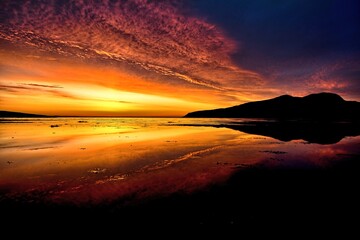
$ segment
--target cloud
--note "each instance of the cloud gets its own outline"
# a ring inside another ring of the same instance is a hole
[[[332,91],[342,93],[351,92],[351,88],[356,87],[359,74],[358,66],[360,62],[349,59],[346,60],[339,60],[324,64],[323,64],[316,69],[312,71],[310,75],[309,74],[303,81],[307,88],[311,89],[315,89],[318,91]]]
[[[63,87],[55,85],[38,84],[32,83],[28,83],[30,84],[23,83],[23,85],[38,87],[47,88],[63,88]]]
[[[39,94],[40,93],[46,94],[50,94],[55,96],[81,100],[83,98],[80,98],[72,94],[70,94],[65,91],[56,90],[59,88],[64,88],[60,86],[57,86],[49,85],[30,83],[28,84],[24,83],[20,83],[22,84],[0,84],[0,91],[4,91],[9,92],[20,95],[29,94],[33,95],[35,93]]]
[[[126,103],[129,104],[134,102],[120,100],[116,102],[122,103]]]
[[[22,90],[29,90],[29,88],[28,87],[20,86],[6,85],[0,84],[0,91],[14,92],[18,92]]]
[[[223,90],[235,85],[255,85],[261,83],[261,76],[256,73],[244,70],[232,63],[231,56],[237,49],[237,44],[229,38],[216,26],[196,17],[187,15],[179,1],[147,1],[143,0],[115,1],[79,1],[75,0],[59,1],[51,1],[36,0],[32,1],[26,1],[22,4],[14,4],[10,1],[2,1],[1,6],[4,15],[0,28],[0,38],[18,45],[21,44],[39,49],[39,52],[51,53],[66,57],[84,60],[91,59],[100,62],[108,60],[139,67],[143,69],[160,75],[169,81],[173,78],[201,87],[217,90]]]

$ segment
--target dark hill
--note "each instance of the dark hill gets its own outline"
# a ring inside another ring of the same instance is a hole
[[[247,103],[240,105],[227,108],[199,111],[189,113],[184,117],[201,118],[264,118],[287,119],[305,119],[328,120],[360,120],[360,102],[350,101],[345,101],[343,98],[336,94],[330,93],[319,93],[317,94],[313,94],[303,97],[294,97],[287,95],[280,96],[272,99]]]
[[[0,111],[0,118],[12,118],[10,117],[19,118],[23,118],[40,117],[49,117],[49,116],[33,114],[17,112],[5,111]]]

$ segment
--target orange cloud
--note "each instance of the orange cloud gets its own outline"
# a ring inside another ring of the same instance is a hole
[[[13,4],[9,1],[1,1],[1,7],[6,13],[0,27],[0,44],[5,45],[0,52],[2,59],[0,63],[5,70],[0,75],[1,90],[7,94],[0,101],[11,103],[10,99],[21,94],[61,98],[74,101],[90,100],[105,103],[103,98],[86,95],[96,88],[105,95],[109,89],[119,94],[127,92],[132,94],[149,101],[136,101],[122,97],[104,100],[114,103],[136,102],[142,106],[132,106],[132,114],[137,111],[144,114],[153,114],[157,115],[171,107],[160,107],[175,104],[172,108],[178,107],[177,111],[172,110],[170,115],[182,115],[189,111],[205,108],[219,107],[237,103],[250,97],[239,95],[239,91],[243,91],[262,84],[262,78],[256,73],[242,69],[233,63],[230,56],[236,51],[237,44],[229,38],[216,26],[198,18],[186,15],[177,1],[155,1],[151,2],[138,0],[124,1],[91,1],[85,2],[72,0],[60,1],[26,1],[22,4]],[[92,101],[93,109],[87,109],[92,112],[100,111]],[[69,109],[69,103],[61,107]],[[153,96],[150,100],[142,95]],[[120,109],[112,108],[116,113]],[[79,107],[84,108],[82,103]]]
[[[190,83],[221,90],[224,82],[237,80],[246,84],[245,78],[253,83],[261,79],[256,73],[243,70],[233,64],[230,59],[230,54],[234,53],[237,45],[215,26],[200,19],[184,15],[176,5],[174,1],[156,1],[152,2],[144,1],[92,1],[86,2],[69,0],[61,3],[50,1],[46,3],[39,1],[26,1],[20,6],[15,7],[9,3],[3,6],[9,13],[5,22],[0,28],[0,37],[9,41],[36,47],[44,51],[52,52],[69,57],[76,57],[82,59],[95,58],[99,60],[109,59],[119,62],[125,62],[165,76],[171,76]]]

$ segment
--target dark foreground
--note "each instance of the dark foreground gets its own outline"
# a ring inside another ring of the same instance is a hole
[[[177,227],[188,226],[212,226],[216,227],[231,226],[244,230],[268,228],[277,229],[287,227],[301,231],[322,227],[328,231],[339,229],[356,230],[359,217],[359,188],[360,176],[359,172],[360,162],[358,156],[353,156],[327,168],[307,169],[301,169],[275,168],[261,165],[238,171],[227,183],[190,194],[181,193],[157,199],[149,199],[135,205],[120,207],[115,203],[94,207],[52,206],[41,204],[1,202],[1,215],[4,227],[36,226],[41,228],[82,229],[107,229],[108,231],[125,229],[129,226]]]

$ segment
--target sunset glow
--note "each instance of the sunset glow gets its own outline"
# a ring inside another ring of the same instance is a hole
[[[34,237],[63,235],[97,236],[135,236],[138,232],[151,237],[150,229],[158,235],[174,228],[185,233],[189,229],[221,229],[228,226],[236,230],[236,236],[265,234],[270,239],[273,232],[313,235],[318,230],[322,237],[336,228],[344,239],[354,225],[360,200],[357,195],[360,167],[360,0],[66,0],[0,0],[0,210],[3,235]]]
[[[55,1],[25,1],[17,2],[5,0],[0,3],[1,12],[0,33],[0,73],[1,109],[5,110],[65,116],[181,116],[190,111],[229,106],[276,96],[282,94],[302,95],[313,92],[330,91],[338,93],[350,100],[360,99],[356,74],[359,70],[358,46],[351,43],[344,45],[338,37],[331,35],[338,46],[330,50],[336,57],[328,58],[330,51],[326,49],[311,61],[306,58],[307,50],[296,59],[283,59],[273,54],[259,53],[261,48],[266,49],[269,43],[258,31],[257,25],[240,28],[236,24],[242,25],[241,18],[234,23],[226,22],[221,16],[223,10],[219,4],[212,3],[205,8],[206,0],[194,4],[189,1],[90,1],[86,2],[73,0]],[[359,35],[358,31],[353,29],[355,22],[347,22],[349,29],[343,32],[352,36],[355,42]],[[259,34],[258,38],[252,42],[247,38],[255,38],[248,32],[251,28]],[[289,41],[282,47],[289,48],[296,43]],[[218,15],[210,15],[214,10],[210,7],[219,8]],[[338,21],[351,21],[346,17],[340,17]],[[324,9],[324,14],[332,16],[332,12]],[[245,6],[237,6],[238,11],[242,11]],[[319,39],[314,35],[311,44]],[[266,68],[259,68],[266,62]],[[350,17],[355,14],[349,11]],[[274,10],[280,6],[274,5]],[[293,6],[288,6],[291,12]]]

